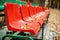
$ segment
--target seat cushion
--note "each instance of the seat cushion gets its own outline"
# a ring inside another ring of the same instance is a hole
[[[36,23],[31,22],[33,23],[28,23],[21,20],[20,21],[16,21],[12,22],[9,24],[9,28],[8,29],[10,30],[23,32],[29,32],[33,34],[36,34],[40,28],[40,24]]]

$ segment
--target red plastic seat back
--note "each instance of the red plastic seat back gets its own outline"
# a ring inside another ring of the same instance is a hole
[[[36,14],[37,13],[36,8],[37,7],[33,7],[33,13]]]
[[[9,3],[8,5],[7,3],[7,9],[5,8],[7,10],[5,14],[6,14],[6,17],[10,23],[11,22],[16,21],[21,19],[21,14],[20,16],[18,5],[17,4],[13,4]]]
[[[47,10],[49,9],[46,7],[44,7],[44,11]]]
[[[27,17],[29,17],[28,7],[24,5],[22,5],[21,7],[20,5],[20,10],[22,14],[23,18],[23,19]]]
[[[4,13],[7,13],[7,3],[4,3]],[[6,16],[6,20],[7,22],[6,23],[8,24],[8,18],[7,14],[5,14]]]
[[[39,6],[37,8],[36,7],[37,13],[42,11],[42,8],[43,7]]]
[[[28,7],[30,15],[31,16],[37,13],[36,11],[36,7],[32,6],[30,6]]]
[[[33,8],[34,7],[30,6],[28,8],[30,16],[34,15]]]

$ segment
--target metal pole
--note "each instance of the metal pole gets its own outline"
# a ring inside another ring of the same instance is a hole
[[[42,40],[44,40],[44,26],[45,24],[43,22],[42,27]]]
[[[44,26],[45,24],[43,22],[42,27],[42,40],[44,40]],[[41,0],[41,5],[44,12],[45,0]]]

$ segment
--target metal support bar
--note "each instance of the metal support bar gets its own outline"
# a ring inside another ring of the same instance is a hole
[[[25,39],[29,40],[33,40],[33,38],[28,36],[24,36],[18,35],[6,35],[1,39],[4,40],[5,40],[6,37],[16,38],[20,39],[24,39],[25,40]]]
[[[48,23],[48,19],[50,14],[50,12],[47,17],[46,23]]]
[[[43,22],[42,27],[42,40],[43,40],[44,32],[44,26],[45,24]]]

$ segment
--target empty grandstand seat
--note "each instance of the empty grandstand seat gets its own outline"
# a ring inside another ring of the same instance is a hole
[[[44,10],[48,16],[49,12],[49,11],[47,7],[44,7]]]
[[[39,17],[42,14],[43,15],[43,20],[45,20],[49,11],[48,11],[48,8],[47,7],[43,7],[43,8],[40,6],[37,7],[37,12],[39,12],[39,13],[38,13]],[[43,10],[42,9],[43,9]],[[40,11],[40,12],[39,12]],[[44,14],[44,15],[43,14]]]

